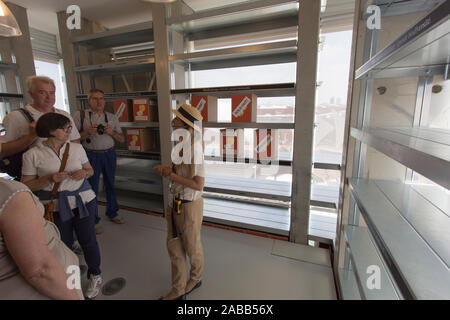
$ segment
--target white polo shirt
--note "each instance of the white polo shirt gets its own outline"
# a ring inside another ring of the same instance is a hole
[[[91,126],[97,126],[101,124],[105,126],[108,125],[117,133],[122,133],[118,119],[114,114],[108,112],[104,112],[101,116],[91,110],[85,110],[78,112],[74,114],[74,121],[76,125],[78,130],[81,130],[81,116],[80,112],[84,112],[85,114],[83,124],[83,130],[86,131]],[[113,137],[105,133],[102,136],[97,133],[89,137],[91,143],[87,143],[85,139],[81,142],[85,148],[89,150],[104,150],[109,149],[115,146],[115,141]],[[107,123],[105,120],[105,115],[106,113]]]
[[[8,114],[5,118],[3,124],[6,131],[6,135],[0,138],[1,142],[9,142],[14,141],[28,134],[29,132],[29,123],[22,112],[18,111],[13,111]],[[71,141],[80,139],[80,135],[70,114],[63,110],[55,108],[55,112],[63,115],[69,118],[71,122],[72,127],[72,131],[70,137]],[[44,113],[37,110],[29,104],[24,107],[27,111],[29,111],[34,120],[37,121]],[[34,147],[37,143],[37,141],[44,141],[48,138],[39,138],[29,147]]]
[[[27,151],[23,156],[23,160],[22,175],[25,175],[41,177],[58,172],[60,167],[63,156],[67,143],[61,148],[59,156],[56,154],[53,149],[38,142],[36,146]],[[70,172],[82,169],[82,165],[89,162],[84,148],[79,143],[70,143],[70,149],[65,171]],[[69,177],[60,184],[58,191],[74,191],[80,188],[83,183],[83,180],[76,181]],[[87,203],[91,201],[96,197],[93,189],[79,193],[83,203]],[[68,200],[71,209],[77,208],[75,196],[69,196]],[[52,183],[42,190],[48,191],[52,191],[54,183]],[[57,201],[55,199],[55,211],[58,211]],[[48,201],[42,201],[45,205]]]

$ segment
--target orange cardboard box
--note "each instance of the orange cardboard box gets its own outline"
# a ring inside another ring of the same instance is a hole
[[[244,129],[221,129],[220,132],[221,141],[220,154],[221,157],[226,157],[228,156],[242,158],[244,155]]]
[[[194,96],[191,100],[191,105],[198,109],[201,113],[203,118],[203,121],[216,122],[218,121],[217,97],[211,96]]]
[[[143,128],[141,129],[127,129],[127,140],[128,150],[134,152],[146,152],[150,151],[154,148],[153,143],[153,133],[151,128]]]
[[[232,122],[256,122],[257,110],[257,99],[256,95],[252,94],[246,95],[232,95]]]
[[[114,113],[120,122],[133,122],[133,108],[132,101],[130,100],[125,99],[121,99],[119,100],[114,100]]]
[[[278,155],[278,141],[277,137],[278,131],[273,129],[258,129],[254,131],[254,158],[261,159],[277,159]]]
[[[133,101],[133,116],[135,122],[158,122],[158,117],[157,106],[155,101],[148,98],[134,98]]]

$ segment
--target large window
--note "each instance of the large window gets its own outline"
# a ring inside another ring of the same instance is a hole
[[[314,141],[314,158],[315,162],[335,163],[341,163],[342,156],[346,108],[347,101],[348,83],[352,38],[352,30],[339,32],[322,34],[321,39],[323,49],[319,52],[318,88],[316,98],[315,124]],[[340,180],[340,171],[332,170],[315,170],[313,172],[313,183],[318,184],[334,186],[339,186]]]
[[[321,36],[321,50],[319,54],[318,85],[316,100],[316,107],[314,141],[314,162],[339,164],[342,156],[349,68],[351,48],[352,30],[340,32],[328,33]],[[247,85],[296,82],[296,63],[285,64],[199,71],[192,72],[193,87],[209,87]],[[294,122],[295,104],[295,97],[274,97],[268,98],[258,97],[257,122]],[[230,164],[221,168],[221,174],[247,177],[252,178],[291,181],[292,177],[291,168],[279,166],[279,174],[271,175],[261,174],[258,165],[244,164],[237,166]],[[278,155],[280,160],[292,160],[293,130],[277,130],[280,144]],[[312,183],[324,185],[339,186],[340,178],[340,171],[314,169]],[[231,99],[218,99],[218,122],[231,122]],[[245,144],[245,155],[252,158],[253,135],[254,129],[244,129]],[[206,142],[206,155],[219,155],[220,141],[218,138]],[[218,136],[219,129],[206,129],[210,136]],[[217,163],[206,171],[217,172]]]

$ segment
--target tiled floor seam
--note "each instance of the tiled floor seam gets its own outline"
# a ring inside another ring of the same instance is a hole
[[[316,263],[300,259],[289,257],[273,253],[271,253],[271,255],[284,258],[301,262],[315,265],[324,267],[330,269],[332,269],[332,267],[330,266],[318,263]]]

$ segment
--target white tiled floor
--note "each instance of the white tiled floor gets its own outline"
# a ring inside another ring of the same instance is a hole
[[[224,299],[229,300],[244,299],[336,299],[335,287],[327,250],[297,245],[290,243],[209,227],[203,226],[202,235],[205,257],[205,266],[202,286],[190,295],[187,299]],[[115,278],[122,277],[126,279],[126,287],[113,296],[100,295],[95,299],[156,299],[170,291],[170,263],[165,244],[166,232],[165,219],[127,211],[119,212],[127,222],[122,225],[117,225],[104,218],[101,223],[105,232],[97,237],[102,253],[102,268],[104,283]],[[104,207],[100,206],[100,215],[104,217]],[[87,281],[83,279],[83,286]]]

